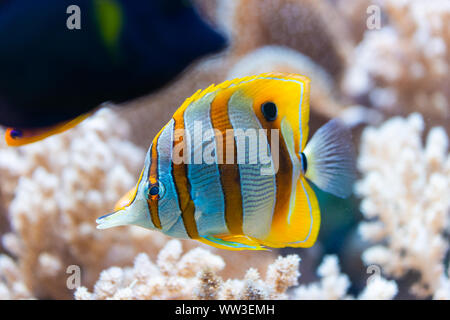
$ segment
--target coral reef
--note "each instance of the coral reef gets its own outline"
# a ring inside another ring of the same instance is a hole
[[[337,256],[326,256],[318,270],[318,274],[321,278],[320,282],[299,286],[289,295],[288,289],[298,284],[300,259],[297,255],[279,256],[268,268],[263,280],[258,271],[252,268],[248,269],[243,279],[229,279],[224,281],[217,273],[225,267],[225,263],[221,257],[200,248],[196,248],[182,255],[181,243],[177,240],[170,240],[159,253],[156,263],[152,262],[146,254],[140,254],[136,257],[133,267],[120,268],[114,267],[102,271],[92,293],[85,287],[79,287],[75,293],[75,298],[79,300],[102,300],[106,299],[121,300],[158,299],[190,299],[251,300],[284,299],[319,299],[324,300],[347,299],[356,299],[347,293],[350,283],[348,277],[340,273]],[[386,280],[380,276],[375,276],[357,299],[392,299],[397,293],[397,286],[395,282]]]
[[[450,295],[448,274],[446,273],[444,260],[449,249],[450,201],[450,158],[448,152],[448,138],[443,128],[435,127],[429,131],[425,145],[422,145],[422,136],[424,125],[422,117],[418,114],[412,114],[407,119],[399,118],[391,118],[379,128],[365,128],[362,137],[359,164],[363,177],[357,187],[357,193],[362,197],[361,210],[368,222],[361,222],[360,231],[364,238],[378,244],[367,249],[363,255],[363,260],[368,264],[379,264],[385,273],[398,278],[404,275],[411,269],[420,272],[420,281],[412,287],[413,293],[423,297],[438,292],[435,297],[442,297],[446,291]]]
[[[252,300],[257,299],[282,299],[287,297],[286,290],[290,287],[297,284],[299,261],[298,256],[292,255],[285,257],[280,257],[268,267],[265,280],[261,279],[257,270],[252,268],[248,270],[243,280],[230,279],[223,281],[217,273],[225,268],[225,262],[221,257],[201,248],[195,248],[182,255],[182,246],[180,241],[171,239],[160,252],[154,264],[146,254],[142,253],[137,256],[132,267],[124,268],[112,267],[102,272],[99,279],[95,285],[92,293],[85,287],[79,287],[75,293],[75,298],[80,300],[93,299],[242,299]]]
[[[0,154],[0,176],[2,184],[3,203],[10,203],[8,212],[11,230],[1,238],[3,245],[18,261],[18,265],[27,287],[39,297],[69,297],[70,293],[66,287],[66,268],[70,265],[80,265],[84,282],[91,283],[100,271],[111,264],[120,264],[130,261],[138,252],[161,246],[165,238],[155,233],[144,233],[136,228],[129,228],[116,233],[112,232],[98,232],[95,228],[95,219],[112,209],[116,200],[134,184],[144,156],[143,150],[123,140],[128,126],[110,110],[102,109],[95,115],[68,132],[22,148],[2,148]]]
[[[379,30],[367,30],[362,40],[355,49],[353,55],[353,62],[347,72],[342,86],[345,92],[351,96],[368,96],[370,103],[388,113],[405,113],[413,111],[419,111],[428,117],[432,117],[435,121],[442,119],[447,122],[450,116],[450,80],[449,76],[450,46],[450,3],[445,0],[438,0],[427,2],[416,0],[407,1],[385,0],[379,2],[388,22],[383,24]]]
[[[343,299],[347,298],[347,292],[350,285],[350,281],[346,275],[341,274],[337,256],[325,256],[317,271],[318,275],[321,277],[321,281],[306,285],[302,285],[295,289],[294,296],[298,299],[307,299],[330,300]]]
[[[294,299],[321,300],[352,299],[356,298],[348,294],[348,290],[350,286],[350,281],[347,275],[341,274],[337,257],[333,255],[325,256],[321,264],[318,269],[318,274],[321,278],[319,282],[306,285],[301,285],[295,289],[293,295]],[[397,284],[393,281],[386,280],[379,275],[367,282],[367,285],[363,291],[358,297],[358,299],[367,300],[388,300],[394,298],[398,291]]]
[[[21,299],[32,299],[33,297],[27,286],[24,281],[22,274],[19,268],[12,258],[6,255],[2,254],[0,256],[0,300]]]

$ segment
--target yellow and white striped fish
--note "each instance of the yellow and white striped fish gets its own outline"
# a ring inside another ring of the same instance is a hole
[[[320,225],[320,212],[317,198],[308,181],[315,183],[320,189],[341,197],[350,196],[355,175],[353,150],[349,131],[336,120],[332,120],[319,129],[307,145],[308,134],[310,81],[307,77],[295,74],[268,73],[232,80],[200,90],[185,101],[154,139],[147,154],[144,167],[136,187],[125,196],[126,204],[115,212],[96,219],[99,229],[131,224],[159,231],[172,237],[197,240],[215,247],[232,250],[260,250],[266,247],[310,247],[315,243]],[[250,139],[241,144],[237,132],[248,134],[251,129],[263,134],[258,135],[257,149],[252,147]],[[201,136],[200,144],[191,138],[199,135],[199,128],[212,134]],[[261,147],[265,150],[268,161],[260,161]],[[213,161],[203,158],[203,154],[209,154]]]

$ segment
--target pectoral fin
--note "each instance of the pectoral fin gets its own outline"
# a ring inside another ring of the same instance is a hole
[[[138,185],[136,185],[131,189],[116,202],[114,209],[116,211],[129,205],[133,202],[133,201],[136,196]]]

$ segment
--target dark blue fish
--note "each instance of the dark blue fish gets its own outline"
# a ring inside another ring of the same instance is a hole
[[[15,128],[8,131],[15,140],[43,135],[47,127],[56,132],[60,132],[61,126],[70,127],[77,123],[80,115],[85,115],[104,101],[122,102],[151,92],[165,85],[195,59],[222,49],[225,45],[225,38],[204,22],[189,2],[181,0],[155,0],[137,1],[115,0],[8,0],[0,2],[0,124]],[[77,5],[80,10],[80,29],[68,29],[67,24],[75,12],[66,9],[72,5]],[[37,129],[27,131],[23,129]]]

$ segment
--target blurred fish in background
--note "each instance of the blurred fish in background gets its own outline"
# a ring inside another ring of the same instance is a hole
[[[225,38],[203,21],[189,1],[179,0],[151,0],[140,2],[120,0],[69,0],[51,1],[18,0],[14,1],[1,1],[0,7],[0,124],[9,127],[5,137],[8,145],[16,146],[34,142],[71,128],[87,117],[92,110],[104,101],[123,102],[150,93],[165,85],[197,58],[220,50],[226,46]],[[68,19],[77,12],[69,8],[75,4],[79,9],[79,28],[68,28]]]

